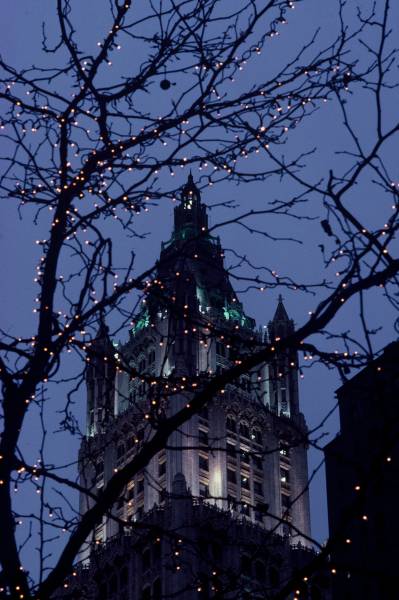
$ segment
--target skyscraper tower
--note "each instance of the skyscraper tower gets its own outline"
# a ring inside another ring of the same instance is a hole
[[[296,352],[279,354],[273,362],[261,365],[226,386],[216,397],[210,398],[205,408],[171,435],[165,448],[127,486],[110,515],[104,517],[81,555],[99,575],[94,597],[114,598],[114,591],[129,588],[130,600],[171,596],[179,598],[256,598],[261,585],[276,590],[309,551],[310,525],[305,420],[299,409]],[[255,321],[246,315],[229,279],[219,238],[209,233],[206,206],[190,173],[174,212],[174,229],[170,240],[163,244],[155,277],[149,282],[125,345],[113,348],[103,323],[92,348],[93,357],[87,372],[88,408],[87,436],[80,451],[81,483],[92,490],[103,488],[114,472],[133,457],[163,417],[173,414],[188,403],[194,389],[268,342],[291,333],[294,328],[281,299],[265,333],[255,329]],[[123,572],[107,557],[109,552],[123,555]],[[92,506],[92,496],[81,495],[81,512]]]

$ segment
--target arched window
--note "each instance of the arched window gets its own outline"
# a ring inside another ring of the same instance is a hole
[[[254,429],[252,434],[251,436],[255,443],[260,444],[262,444],[263,439],[262,438],[262,434],[260,430],[258,429]]]
[[[247,424],[245,423],[241,423],[240,426],[240,435],[247,438],[250,438],[249,428]]]

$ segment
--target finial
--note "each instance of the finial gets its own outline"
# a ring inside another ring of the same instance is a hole
[[[188,177],[187,183],[192,184],[194,184],[194,181],[191,169],[190,170]]]
[[[282,294],[279,294],[278,297],[278,303],[283,303],[283,298]]]

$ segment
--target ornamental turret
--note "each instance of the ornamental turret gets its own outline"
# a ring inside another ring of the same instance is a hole
[[[294,417],[299,414],[298,386],[298,361],[297,352],[291,350],[277,355],[275,360],[271,362],[269,366],[270,380],[270,389],[271,409],[281,416]],[[283,298],[279,294],[277,306],[273,319],[268,323],[268,335],[271,342],[284,338],[292,334],[295,329],[294,322],[289,317],[283,302]]]
[[[102,432],[107,426],[114,415],[115,379],[116,373],[116,369],[114,357],[114,347],[110,339],[108,328],[105,324],[103,319],[101,318],[97,334],[90,347],[87,358],[86,376],[87,394],[87,434],[91,436]]]
[[[200,192],[194,182],[192,175],[190,171],[186,184],[182,187],[180,204],[174,209],[174,239],[177,241],[184,241],[202,234],[208,229],[208,220],[206,210],[206,206],[201,203],[201,197]]]

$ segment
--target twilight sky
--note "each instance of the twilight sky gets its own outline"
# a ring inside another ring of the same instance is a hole
[[[266,266],[282,274],[292,275],[297,281],[316,282],[326,277],[334,279],[334,272],[325,273],[319,245],[327,242],[319,221],[326,217],[319,199],[310,197],[307,203],[301,210],[303,214],[316,219],[303,221],[269,216],[261,225],[269,234],[291,238],[301,238],[302,244],[286,241],[276,243],[262,236],[252,235],[236,225],[219,229],[223,246],[247,257],[253,264]],[[32,223],[31,214],[26,213],[20,222],[12,202],[3,200],[1,210],[0,241],[0,278],[2,282],[2,326],[13,334],[30,335],[34,324],[32,309],[36,290],[33,283],[34,270],[40,253],[34,242],[44,232]],[[41,52],[41,23],[46,20],[49,39],[55,40],[54,2],[50,0],[21,0],[17,3],[7,3],[2,8],[0,52],[4,60],[18,67],[44,62]],[[320,41],[325,45],[337,29],[336,3],[325,0],[306,0],[297,6],[280,36],[271,42],[272,46],[243,71],[242,78],[234,84],[243,88],[269,69],[269,60],[279,63],[293,54],[317,27],[321,27]],[[309,158],[306,173],[313,180],[328,176],[329,169],[345,170],[346,158],[335,153],[343,148],[348,148],[348,140],[342,126],[342,116],[334,103],[327,103],[290,134],[286,149],[288,156],[318,147],[318,151]],[[237,186],[227,183],[202,190],[202,200],[211,207],[222,199],[234,199],[239,206],[234,213],[222,207],[210,208],[209,215],[211,225],[252,208],[260,208],[265,199],[285,199],[298,192],[298,187],[290,181],[273,178],[263,182]],[[126,261],[131,250],[135,251],[137,273],[151,265],[159,254],[161,241],[169,238],[172,225],[173,204],[167,199],[137,218],[137,232],[149,233],[145,240],[115,237],[115,252],[119,263]],[[304,370],[305,377],[301,382],[301,405],[310,428],[315,427],[335,404],[334,391],[340,384],[337,374],[322,367]],[[72,0],[73,18],[78,30],[78,39],[88,47],[93,46],[107,30],[107,0]],[[367,294],[366,313],[372,329],[382,328],[374,336],[374,349],[381,348],[397,337],[392,326],[396,315],[390,305],[383,301],[378,291]],[[386,206],[371,188],[369,180],[362,180],[354,191],[350,200],[355,210],[359,210],[365,223],[372,226],[383,222]],[[311,510],[313,535],[321,541],[327,537],[327,526],[324,473],[322,468],[311,483]],[[240,296],[247,313],[255,318],[259,326],[264,326],[273,315],[279,290],[262,293],[252,290]],[[76,457],[78,442],[65,433],[49,436],[57,427],[59,415],[50,413],[47,423],[49,435],[48,448],[60,462],[68,462]],[[326,292],[316,291],[314,295],[282,290],[288,313],[299,326]],[[373,117],[367,98],[364,94],[355,99],[348,95],[348,103],[353,103],[353,119],[363,141],[373,140]],[[329,329],[337,333],[344,331],[358,332],[358,303],[351,300]],[[40,432],[37,418],[33,416],[24,441],[24,451],[34,454]],[[136,55],[122,49],[112,68],[126,70]],[[327,436],[321,440],[322,445],[339,429],[336,411],[322,427]],[[76,398],[76,414],[83,426],[85,411],[85,393],[81,389]],[[323,455],[312,449],[309,454],[310,472],[317,467]],[[386,102],[387,121],[396,109],[395,97]],[[391,167],[397,159],[398,149],[393,147],[386,160]],[[182,183],[187,179],[188,170],[183,168],[176,176]],[[226,251],[226,266],[235,264],[234,254]],[[256,156],[248,160],[251,169],[265,158]],[[65,394],[66,385],[51,388],[53,394]],[[71,364],[63,367],[65,375],[71,373],[75,364],[71,358]],[[5,155],[11,150],[3,139],[0,150]],[[324,344],[324,348],[338,348],[333,340]],[[108,232],[117,234],[114,224],[110,222]],[[163,174],[161,181],[170,186],[168,176]],[[193,169],[194,178],[198,180],[202,173]],[[234,287],[240,292],[240,283],[233,282]],[[148,98],[150,105],[156,100]]]

